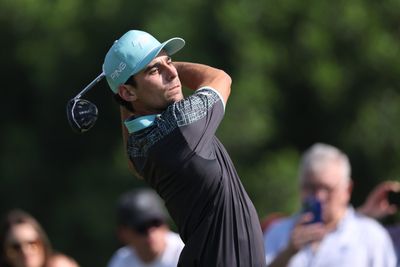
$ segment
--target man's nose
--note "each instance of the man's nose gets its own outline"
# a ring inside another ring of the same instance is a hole
[[[175,66],[172,65],[174,64],[166,64],[165,66],[166,76],[168,80],[173,80],[177,75],[177,71],[175,67]]]
[[[326,190],[319,188],[320,189],[316,189],[314,195],[315,193],[315,196],[318,200],[322,202],[325,201],[326,201],[326,200],[328,196],[328,192],[327,194]]]

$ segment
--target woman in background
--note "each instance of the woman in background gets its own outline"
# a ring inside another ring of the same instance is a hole
[[[37,220],[32,216],[26,212],[21,210],[12,210],[6,214],[1,224],[0,233],[1,254],[0,255],[0,267],[44,267],[47,263],[48,259],[52,253],[52,248],[48,238],[45,232]]]

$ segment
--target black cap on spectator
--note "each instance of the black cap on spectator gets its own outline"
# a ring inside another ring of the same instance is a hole
[[[130,226],[128,227],[136,228],[151,221],[158,220],[164,222],[167,220],[167,215],[165,210],[161,198],[153,190],[149,189],[136,189],[123,194],[120,198],[117,205],[117,220],[119,225]]]

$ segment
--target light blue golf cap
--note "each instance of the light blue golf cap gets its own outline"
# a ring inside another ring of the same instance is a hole
[[[108,83],[111,89],[114,93],[118,93],[118,89],[119,85],[124,84],[129,78],[131,76],[139,72],[143,69],[164,49],[168,55],[172,55],[181,49],[185,45],[185,41],[181,38],[175,37],[161,43],[151,35],[146,32],[138,30],[130,30],[121,37],[120,39],[116,40],[106,55],[103,66],[103,71],[106,77]]]

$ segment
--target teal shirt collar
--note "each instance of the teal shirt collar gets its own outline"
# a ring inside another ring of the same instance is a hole
[[[124,123],[127,128],[129,133],[137,132],[150,126],[154,124],[155,119],[161,115],[159,114],[151,114],[153,115],[148,115],[137,117],[138,118],[133,117],[128,119],[124,121]]]

